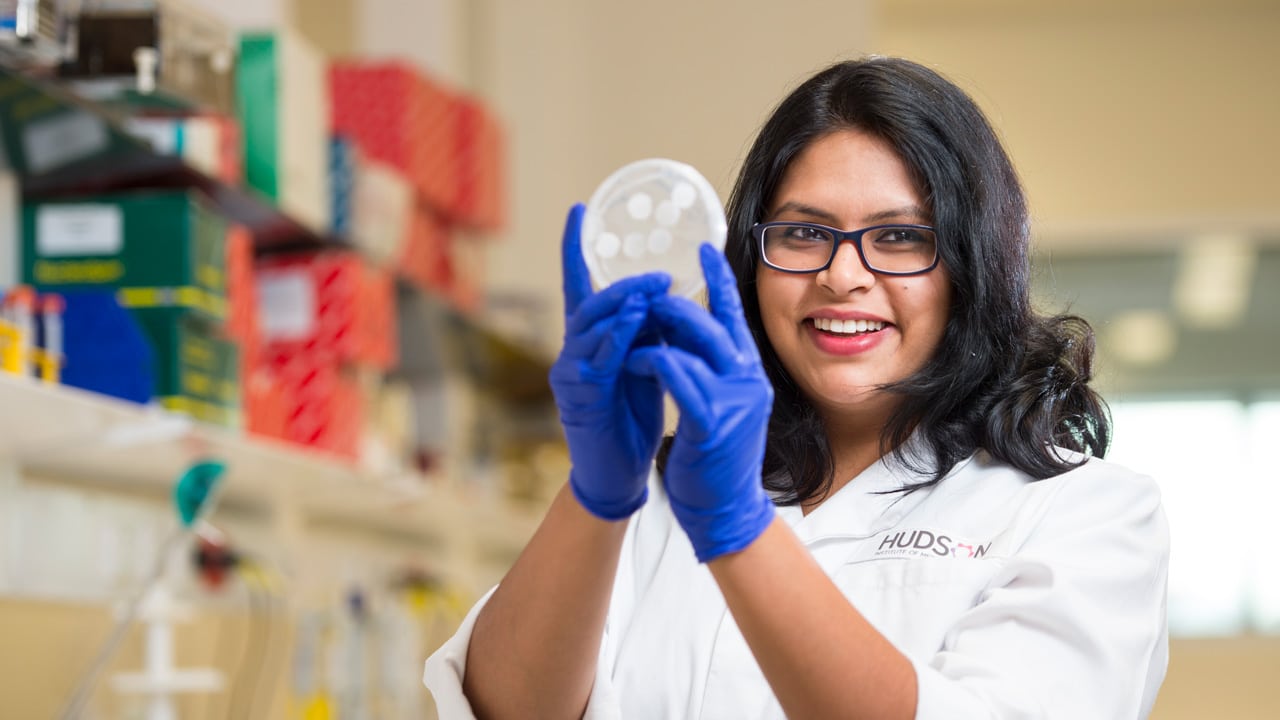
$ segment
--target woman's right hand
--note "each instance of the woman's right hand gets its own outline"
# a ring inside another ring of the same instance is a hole
[[[667,343],[638,349],[627,359],[630,372],[655,378],[670,392],[681,413],[665,468],[664,483],[674,515],[688,535],[700,563],[743,550],[764,532],[775,517],[774,505],[761,484],[761,470],[774,394],[743,312],[734,274],[721,252],[706,244],[699,249],[707,282],[709,311],[678,295],[655,300],[651,323]]]
[[[564,346],[549,375],[569,451],[572,467],[569,480],[574,496],[591,514],[609,521],[627,518],[647,500],[647,480],[663,429],[663,392],[655,378],[628,373],[625,368],[628,353],[641,335],[653,299],[665,295],[672,280],[664,273],[651,273],[624,279],[594,294],[581,249],[581,224],[585,206],[577,204],[569,212],[562,243],[563,281],[566,317]]]

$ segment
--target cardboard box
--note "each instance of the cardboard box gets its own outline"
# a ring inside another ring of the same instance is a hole
[[[155,307],[183,307],[216,322],[226,317],[226,239],[229,222],[209,206],[203,196],[191,190],[102,196],[75,200],[26,203],[23,210],[22,280],[43,290],[116,288],[122,305],[132,308]]]
[[[261,350],[269,358],[302,357],[336,366],[349,363],[385,369],[392,367],[398,359],[395,280],[391,272],[369,267],[359,255],[342,250],[316,253],[269,257],[259,260],[254,271],[260,304]]]
[[[236,83],[239,115],[244,144],[245,175],[248,185],[263,193],[285,212],[317,232],[327,232],[331,223],[328,178],[329,137],[327,61],[320,52],[294,31],[283,30],[275,33],[253,33],[242,36],[240,44],[240,62]]]
[[[124,125],[126,131],[147,143],[158,153],[180,157],[185,163],[201,173],[231,185],[243,185],[242,142],[238,124],[233,118],[212,114],[181,117],[163,116],[140,116],[129,118]]]
[[[459,100],[457,197],[455,203],[455,214],[460,225],[473,229],[491,232],[501,230],[506,222],[506,173],[505,138],[498,120],[485,104],[475,98],[465,97]]]
[[[396,265],[400,274],[421,290],[446,298],[454,284],[454,272],[450,250],[453,232],[445,220],[429,206],[419,203],[414,209],[413,221],[409,237],[399,252],[399,258]]]
[[[453,216],[457,209],[459,166],[458,141],[459,107],[455,93],[410,65],[398,62],[339,62],[330,67],[329,79],[332,102],[331,125],[333,132],[351,139],[369,159],[397,169],[413,184],[421,198],[444,216]]]
[[[398,252],[410,235],[417,189],[395,168],[373,160],[360,151],[352,140],[336,136],[332,142],[330,172],[333,213],[333,232],[351,243],[377,266],[394,267]]]
[[[355,379],[340,367],[311,355],[275,355],[261,359],[259,365],[249,371],[255,385],[255,400],[250,404],[248,424],[253,432],[278,438],[300,445],[321,450],[354,460],[358,455],[364,430],[365,402],[360,388]]]
[[[397,291],[395,277],[388,271],[365,266],[360,290],[361,296],[358,306],[360,348],[358,358],[360,364],[383,371],[391,369],[397,364],[399,355],[397,311]]]
[[[130,312],[150,342],[153,352],[154,398],[168,409],[187,414],[200,421],[230,427],[239,427],[241,423],[240,372],[239,348],[183,308],[159,307],[134,309]]]
[[[259,260],[255,269],[255,279],[260,302],[263,351],[270,356],[311,357],[320,362],[335,365],[355,361],[360,356],[359,307],[363,267],[360,256],[350,252],[335,251],[282,256],[271,256]]]

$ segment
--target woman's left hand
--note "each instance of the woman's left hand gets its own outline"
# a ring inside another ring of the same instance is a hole
[[[682,296],[663,296],[655,299],[649,314],[667,345],[635,348],[628,359],[628,369],[634,373],[656,377],[680,408],[680,418],[664,473],[664,483],[675,516],[690,539],[701,563],[747,548],[774,519],[775,508],[761,485],[761,471],[773,393],[745,319],[733,274],[721,252],[703,244],[701,258],[708,285],[710,313]]]

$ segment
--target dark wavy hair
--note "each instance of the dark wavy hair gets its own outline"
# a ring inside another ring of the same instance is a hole
[[[744,162],[728,204],[727,256],[736,275],[745,311],[775,393],[763,468],[764,486],[781,494],[778,503],[794,504],[824,497],[832,486],[834,466],[825,429],[815,409],[791,379],[764,332],[755,284],[759,255],[749,229],[762,220],[785,171],[801,151],[817,138],[848,128],[870,133],[891,145],[909,169],[931,212],[940,238],[939,251],[952,285],[952,305],[942,341],[929,361],[913,376],[884,388],[902,398],[882,433],[882,444],[925,479],[904,488],[908,492],[938,483],[957,463],[980,449],[1037,479],[1054,476],[1085,462],[1064,457],[1060,449],[1102,457],[1111,439],[1108,412],[1103,401],[1089,386],[1094,348],[1093,332],[1085,320],[1071,315],[1041,316],[1030,307],[1029,224],[1024,194],[1010,160],[981,110],[963,91],[931,69],[903,59],[872,57],[838,63],[816,74],[790,93],[767,119]],[[914,433],[913,452],[905,451]]]

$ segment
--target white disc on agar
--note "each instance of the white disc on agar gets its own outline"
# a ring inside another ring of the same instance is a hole
[[[690,297],[696,296],[705,286],[698,249],[704,241],[723,251],[725,243],[726,222],[722,205],[713,187],[698,171],[686,164],[666,159],[646,159],[629,164],[612,173],[597,189],[588,202],[582,228],[582,252],[596,288],[602,288],[625,277],[656,271],[668,272],[672,278],[671,292]]]

